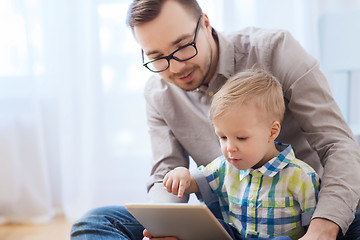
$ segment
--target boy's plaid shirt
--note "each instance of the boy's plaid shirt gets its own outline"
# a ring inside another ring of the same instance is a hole
[[[277,156],[258,169],[239,170],[227,161],[224,156],[219,157],[205,167],[198,167],[204,174],[213,192],[219,200],[220,205],[224,219],[228,223],[236,227],[241,234],[246,237],[258,237],[269,238],[281,235],[287,235],[296,240],[303,232],[303,226],[308,225],[318,200],[319,178],[315,171],[308,165],[304,162],[295,158],[292,148],[289,146]],[[281,143],[276,143],[279,145],[285,145]]]

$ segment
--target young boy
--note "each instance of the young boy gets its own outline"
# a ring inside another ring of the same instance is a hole
[[[297,239],[304,234],[304,227],[309,224],[318,199],[319,177],[311,167],[304,162],[295,158],[294,153],[290,145],[274,142],[279,134],[285,109],[282,88],[276,79],[262,70],[251,70],[239,73],[230,78],[214,96],[210,110],[210,117],[220,142],[222,155],[208,165],[199,167],[200,171],[204,174],[213,193],[219,201],[224,221],[228,224],[237,238],[270,238],[282,235]],[[203,186],[197,184],[196,179],[192,176],[187,168],[178,167],[168,173],[164,179],[165,188],[180,198],[185,194],[199,192]]]

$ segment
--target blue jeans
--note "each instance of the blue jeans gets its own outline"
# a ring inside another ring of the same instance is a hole
[[[118,240],[123,239],[138,240],[143,238],[143,233],[144,228],[123,206],[110,206],[108,207],[102,207],[90,211],[73,224],[71,231],[71,240]],[[339,238],[339,240],[360,240],[360,211],[357,210],[355,219],[344,237]],[[246,240],[235,232],[233,228],[222,220],[220,210],[217,205],[209,206],[209,207],[212,212],[219,220],[219,221],[234,239]],[[277,237],[272,240],[291,240],[287,237]]]

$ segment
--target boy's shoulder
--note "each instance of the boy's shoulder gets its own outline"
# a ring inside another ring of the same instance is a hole
[[[288,167],[291,168],[292,168],[296,171],[300,171],[306,174],[317,174],[316,172],[310,165],[303,161],[297,158],[293,158],[288,164]]]

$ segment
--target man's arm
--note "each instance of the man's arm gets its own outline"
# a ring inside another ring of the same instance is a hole
[[[339,226],[335,223],[329,220],[322,218],[313,218],[311,222],[309,227],[305,235],[301,238],[298,240],[336,240],[339,232],[340,230]]]
[[[186,153],[174,135],[164,119],[162,113],[164,106],[156,103],[157,99],[161,96],[162,89],[159,90],[159,84],[153,85],[157,81],[161,81],[155,76],[156,79],[150,79],[145,88],[144,94],[146,102],[146,112],[153,154],[151,166],[151,173],[147,185],[148,193],[148,197],[151,202],[187,202],[189,197],[185,196],[182,200],[167,192],[163,185],[163,179],[167,172],[179,166],[189,168],[189,160]]]
[[[300,127],[311,148],[315,150],[320,158],[324,168],[319,199],[313,218],[319,219],[311,222],[309,232],[320,230],[315,223],[322,222],[325,218],[329,226],[335,226],[331,223],[336,223],[344,234],[353,220],[356,207],[359,201],[360,191],[358,184],[360,181],[360,150],[349,127],[343,118],[340,110],[333,98],[329,87],[325,77],[320,71],[318,62],[306,53],[300,45],[287,33],[281,33],[284,35],[277,40],[277,44],[273,51],[272,55],[273,71],[277,73],[276,77],[282,82],[288,114],[294,118],[290,121],[296,121]]]

